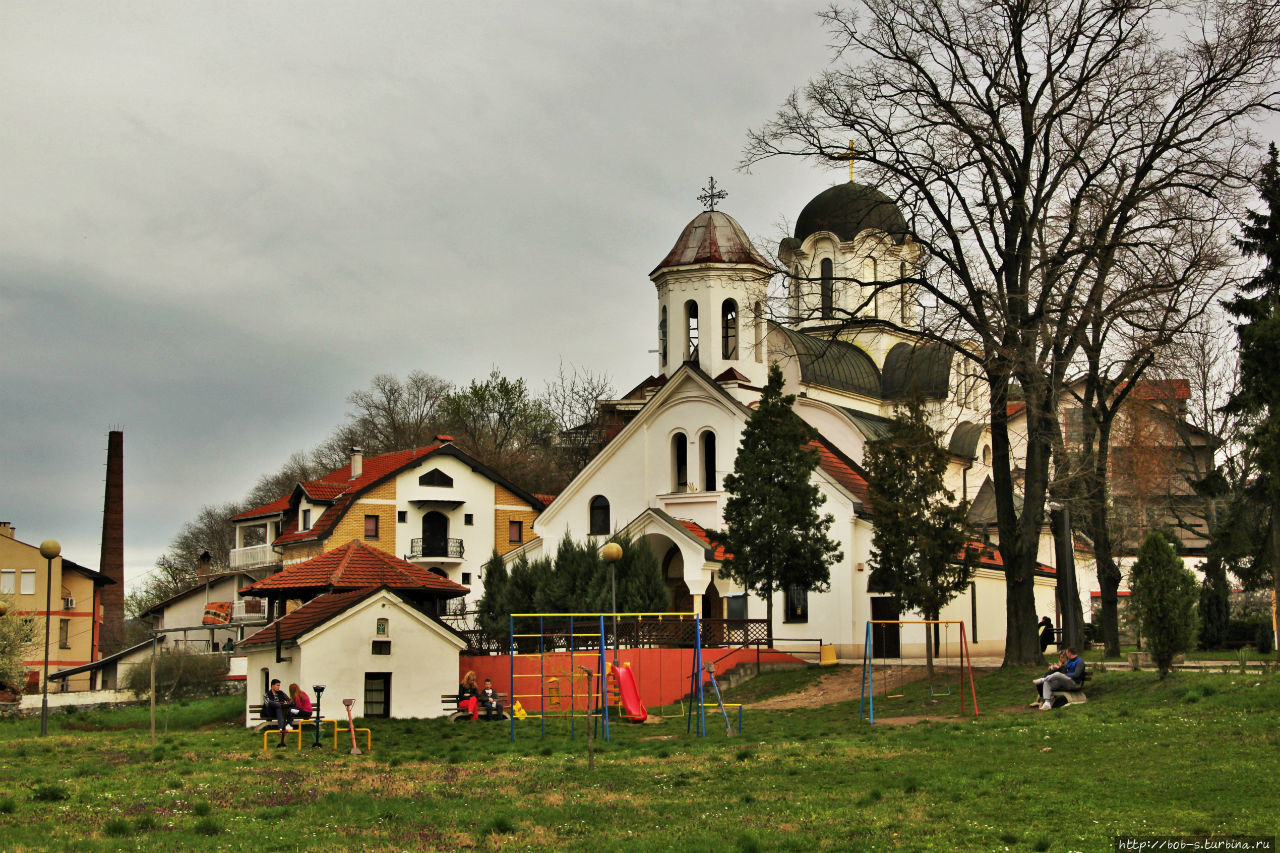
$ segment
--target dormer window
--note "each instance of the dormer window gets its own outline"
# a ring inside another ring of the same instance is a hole
[[[299,529],[302,531],[306,531],[311,529],[311,509],[303,509],[301,512]]]
[[[422,475],[419,479],[419,485],[426,486],[449,487],[453,487],[453,479],[438,469],[434,469]]]

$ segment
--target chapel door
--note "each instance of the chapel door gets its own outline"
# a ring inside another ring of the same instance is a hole
[[[901,658],[900,643],[900,626],[896,624],[871,624],[872,640],[872,656],[878,658]],[[873,622],[880,620],[899,620],[900,612],[895,599],[891,597],[872,597],[870,601],[871,605],[871,615]]]

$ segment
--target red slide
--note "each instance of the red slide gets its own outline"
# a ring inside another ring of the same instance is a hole
[[[618,688],[623,710],[623,718],[631,722],[642,723],[647,719],[647,711],[640,699],[638,689],[634,675],[629,666],[614,667],[610,665],[612,673]]]

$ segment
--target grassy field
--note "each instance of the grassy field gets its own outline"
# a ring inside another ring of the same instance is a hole
[[[554,728],[544,740],[527,720],[512,745],[506,725],[425,720],[373,721],[374,751],[361,757],[331,750],[261,750],[261,737],[242,729],[240,700],[209,700],[171,709],[167,732],[151,747],[143,710],[55,716],[49,738],[38,738],[38,720],[0,721],[0,850],[186,850],[279,851],[508,849],[513,850],[1111,850],[1114,834],[1276,834],[1280,675],[1177,673],[1161,684],[1151,672],[1104,673],[1091,683],[1089,704],[1047,713],[1026,709],[1029,674],[994,673],[979,678],[980,718],[954,718],[958,696],[931,698],[926,681],[908,685],[906,699],[878,701],[876,727],[858,721],[858,702],[787,711],[747,711],[744,735],[731,737],[710,717],[707,739],[689,737],[677,707],[659,725],[613,726],[613,741],[597,744],[594,773],[587,769],[586,740]],[[813,672],[771,674],[746,683],[727,699],[750,702],[795,690],[820,676]],[[923,714],[937,720],[897,726],[893,718]]]

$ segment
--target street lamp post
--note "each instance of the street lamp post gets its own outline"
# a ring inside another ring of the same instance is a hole
[[[618,626],[616,592],[616,562],[621,559],[623,553],[621,545],[616,542],[608,542],[601,551],[601,556],[610,565],[612,600],[613,628],[614,640],[613,663],[616,670],[618,664]]]
[[[44,653],[41,718],[41,728],[40,733],[42,737],[47,735],[48,705],[48,679],[50,644],[52,571],[52,560],[60,555],[61,547],[59,542],[49,538],[40,544],[39,548],[40,554],[46,558],[47,563],[46,586],[46,600],[45,619],[46,623]]]

